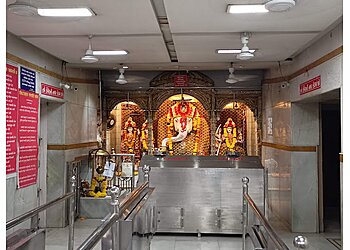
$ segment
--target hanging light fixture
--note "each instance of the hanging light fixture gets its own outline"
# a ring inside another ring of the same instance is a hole
[[[80,59],[84,62],[89,63],[94,63],[99,61],[99,60],[95,55],[94,57],[91,43],[92,35],[89,35],[89,45],[88,50],[87,48],[85,55]]]

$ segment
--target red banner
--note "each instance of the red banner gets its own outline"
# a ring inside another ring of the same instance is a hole
[[[302,95],[308,93],[321,88],[321,81],[320,76],[318,76],[308,81],[303,83],[299,85],[300,95]]]
[[[64,98],[64,90],[60,88],[58,88],[54,86],[48,85],[44,83],[41,83],[41,94],[44,95],[52,97],[54,97],[62,99]]]
[[[188,75],[175,75],[174,78],[174,86],[177,87],[188,87],[189,85],[188,83],[189,79]]]
[[[38,119],[39,99],[39,95],[35,93],[22,90],[19,90],[19,100],[18,115],[19,119],[18,124],[19,159],[18,182],[18,187],[21,188],[35,184],[37,179],[38,163]]]
[[[16,172],[17,152],[17,117],[18,95],[18,67],[6,64],[6,175],[11,173]]]

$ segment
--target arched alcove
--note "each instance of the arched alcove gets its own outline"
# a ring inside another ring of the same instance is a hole
[[[126,122],[130,116],[136,125],[136,129],[140,132],[142,125],[145,121],[145,112],[139,106],[139,105],[133,102],[119,102],[110,112],[107,120],[106,147],[107,151],[111,152],[113,147],[117,153],[121,152],[122,153],[127,153],[127,150],[123,144],[123,130]],[[135,140],[135,155],[141,155],[140,144],[139,133],[137,132]]]
[[[243,155],[256,156],[259,154],[258,147],[257,126],[257,122],[254,118],[254,114],[251,110],[249,106],[242,102],[231,102],[225,105],[218,115],[217,120],[216,126],[217,130],[216,132],[218,135],[218,128],[222,131],[225,125],[230,117],[236,125],[237,141],[235,146],[235,150],[240,152],[242,156]],[[219,151],[219,155],[225,155],[226,151],[226,145],[224,139],[220,146]]]
[[[160,148],[163,140],[167,137],[167,130],[166,117],[169,110],[173,105],[179,104],[182,98],[187,102],[193,105],[197,110],[200,116],[200,127],[198,132],[200,137],[200,143],[198,143],[198,155],[210,155],[210,134],[210,122],[209,115],[207,111],[201,102],[194,97],[189,95],[184,94],[184,95],[177,94],[170,97],[163,102],[156,111],[153,126],[153,135],[155,139],[154,143],[156,148]],[[195,142],[195,132],[192,132],[183,140],[181,142],[173,143],[174,155],[192,155]],[[177,135],[175,131],[173,135]]]

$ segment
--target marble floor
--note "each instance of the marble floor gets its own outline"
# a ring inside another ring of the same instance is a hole
[[[199,238],[195,236],[167,235],[168,236],[157,235],[153,237],[151,244],[151,250],[229,250],[242,249],[242,240],[240,237],[228,236],[219,237],[215,236],[203,236]],[[341,248],[337,247],[337,242],[339,244],[340,232],[334,233],[310,234],[306,233],[302,234],[307,237],[309,241],[309,250],[336,250]],[[67,249],[68,241],[68,227],[64,228],[51,228],[47,229],[46,238],[46,249],[51,250],[60,250]],[[76,249],[94,230],[101,222],[98,220],[86,219],[88,220],[78,220],[75,224],[75,239],[74,249]],[[277,233],[289,248],[290,250],[295,249],[293,246],[293,238],[299,234],[292,233],[277,221],[270,220]],[[253,246],[249,238],[247,238],[247,250],[253,249]],[[102,249],[98,243],[93,249],[94,250]]]

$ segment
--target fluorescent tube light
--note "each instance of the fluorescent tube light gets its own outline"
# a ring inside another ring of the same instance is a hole
[[[216,52],[219,54],[237,54],[241,53],[241,49],[218,49]],[[254,53],[255,51],[255,49],[249,49],[250,54],[251,53]]]
[[[93,53],[93,55],[99,55],[97,56],[102,55],[124,55],[128,54],[128,52],[124,50],[120,50],[104,51],[98,51],[94,50]]]
[[[234,14],[251,13],[264,13],[269,12],[265,7],[265,5],[237,5],[229,4],[227,8],[227,12],[230,13]]]
[[[91,9],[87,8],[52,8],[44,9],[38,8],[38,13],[40,16],[57,17],[86,17],[95,15],[93,11]]]

